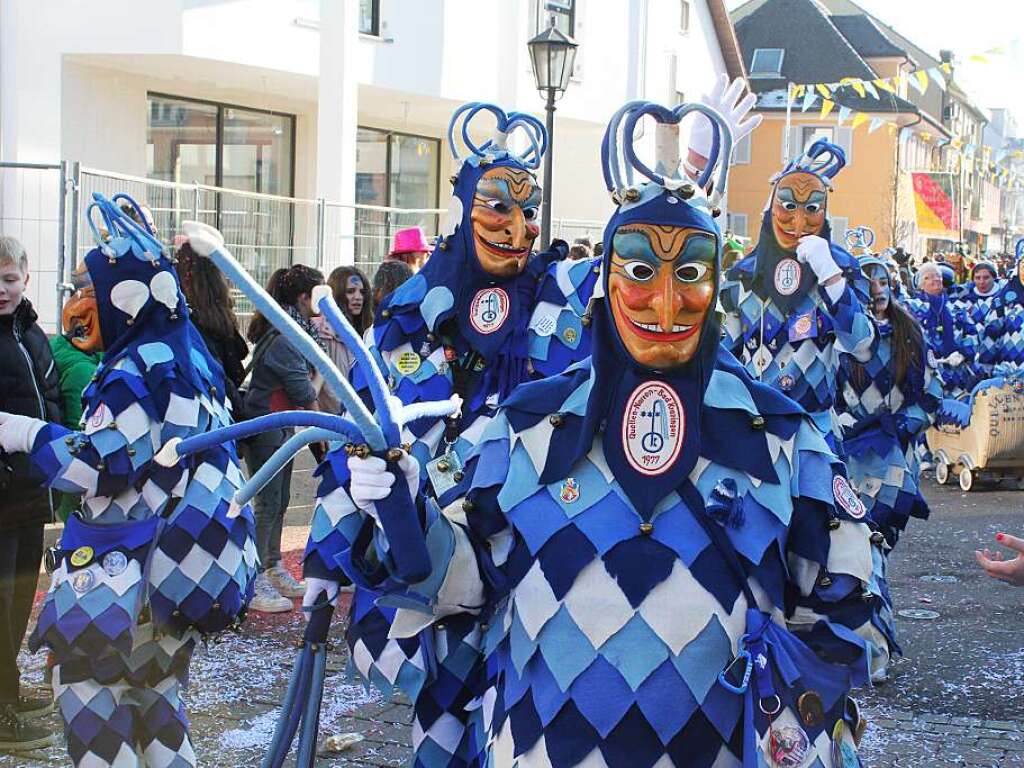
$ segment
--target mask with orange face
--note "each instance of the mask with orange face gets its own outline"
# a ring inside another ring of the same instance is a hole
[[[62,312],[62,324],[64,332],[73,346],[85,353],[95,353],[103,350],[103,340],[101,334],[98,307],[94,287],[84,262],[72,274],[71,283],[76,291],[65,302]]]

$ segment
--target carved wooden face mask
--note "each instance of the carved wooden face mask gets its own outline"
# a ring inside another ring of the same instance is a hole
[[[717,276],[715,272],[716,238],[709,232],[685,227],[643,224],[629,224],[619,228],[614,235],[608,283],[608,299],[618,334],[630,356],[645,367],[662,370],[674,368],[690,361],[698,348],[704,323],[715,298]]]
[[[813,173],[797,172],[786,175],[778,181],[773,193],[771,211],[772,227],[778,245],[784,250],[795,251],[801,237],[808,235],[820,235],[825,223],[828,190],[824,181]]]
[[[543,192],[532,175],[528,170],[504,166],[498,166],[485,172],[478,182],[471,213],[474,243],[478,262],[484,271],[497,278],[511,278],[522,272],[539,232],[538,219]]]
[[[94,288],[86,266],[83,262],[72,275],[72,283],[77,290],[65,303],[62,313],[62,325],[73,346],[84,352],[91,353],[100,351],[104,348],[100,328],[99,312]]]

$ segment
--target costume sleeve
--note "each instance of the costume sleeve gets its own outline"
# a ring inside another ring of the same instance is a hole
[[[277,335],[266,350],[261,361],[280,380],[290,402],[295,406],[302,408],[309,407],[318,397],[312,382],[308,366],[305,361],[283,335]]]
[[[91,377],[95,374],[97,365],[92,358],[84,355],[73,361],[62,373],[60,385],[64,406],[64,416],[63,423],[72,428],[78,425],[83,413],[82,395],[90,383]]]
[[[834,331],[836,335],[836,349],[841,353],[849,354],[861,362],[867,362],[871,357],[873,349],[874,327],[864,310],[851,281],[848,277],[844,277],[845,285],[842,291],[834,300],[826,288],[819,286],[819,293],[832,319]]]
[[[48,424],[37,435],[31,455],[33,464],[46,484],[55,489],[88,497],[114,497],[131,486],[144,490],[146,480],[155,479],[162,488],[173,487],[175,478],[182,472],[179,467],[157,468],[150,460],[168,438],[175,436],[184,437],[189,435],[192,403],[173,396],[168,409],[168,417],[184,423],[179,426],[169,420],[162,422],[156,418],[156,411],[142,378],[132,370],[116,366],[99,382],[89,388],[85,413],[86,426],[80,431],[72,431],[58,424]],[[158,478],[159,473],[166,473],[168,477]]]
[[[942,398],[942,383],[925,350],[921,374],[923,381],[919,397],[907,400],[896,415],[900,438],[908,443],[934,423]]]
[[[719,308],[723,314],[721,345],[737,356],[740,354],[743,342],[742,331],[742,323],[738,306],[737,295],[739,288],[739,284],[735,282],[727,282],[719,293]]]
[[[786,617],[789,628],[827,661],[850,666],[855,684],[866,681],[868,676],[867,642],[863,638],[872,636],[871,621],[874,595],[868,591],[872,570],[870,531],[864,520],[866,510],[846,479],[843,465],[828,449],[819,433],[806,420],[797,432],[792,477],[793,514],[788,529],[786,552],[790,583],[786,604]]]

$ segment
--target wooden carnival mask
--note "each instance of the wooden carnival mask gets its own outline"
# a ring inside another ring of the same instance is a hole
[[[86,266],[83,262],[76,268],[71,278],[72,285],[76,288],[76,292],[66,301],[62,311],[62,325],[73,346],[86,353],[101,352],[103,348],[98,307],[94,288]]]
[[[670,369],[686,363],[694,356],[700,342],[702,329],[715,298],[717,279],[715,264],[717,241],[714,234],[694,228],[637,223],[621,226],[613,237],[608,284],[608,299],[618,334],[629,355],[639,363],[652,369]]]
[[[514,277],[522,272],[540,230],[537,223],[542,197],[542,191],[532,173],[525,169],[507,166],[497,166],[484,172],[477,185],[471,212],[474,243],[478,262],[483,270],[493,277],[502,278]]]
[[[825,224],[828,189],[823,179],[812,173],[798,171],[784,176],[777,182],[773,193],[771,211],[772,226],[776,241],[781,248],[788,251],[795,251],[801,238],[808,235],[820,235]]]

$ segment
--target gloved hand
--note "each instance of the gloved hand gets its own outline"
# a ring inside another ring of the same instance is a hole
[[[947,356],[943,361],[948,364],[955,367],[961,365],[964,361],[964,357],[962,353],[958,351],[954,351]]]
[[[835,262],[828,241],[816,235],[805,235],[800,240],[796,250],[797,259],[802,263],[807,264],[817,277],[819,284],[823,283],[836,276],[841,274],[841,270]]]
[[[356,507],[376,517],[374,502],[388,497],[396,478],[387,468],[386,462],[381,458],[373,456],[363,459],[351,455],[347,461],[351,477],[349,493]],[[408,485],[411,497],[415,500],[419,485],[420,468],[417,459],[404,452],[397,463]]]
[[[187,220],[182,223],[182,228],[188,238],[189,245],[200,256],[207,257],[215,250],[224,249],[224,237],[216,228],[202,222]]]
[[[710,92],[701,97],[700,102],[715,109],[721,115],[732,130],[734,145],[756,128],[763,119],[761,115],[756,115],[747,120],[743,120],[756,103],[756,96],[752,92],[741,98],[747,82],[742,78],[737,78],[730,85],[726,75],[721,73]],[[699,117],[691,130],[689,151],[707,160],[711,153],[713,131],[712,124],[707,118]]]
[[[31,451],[36,437],[41,429],[45,426],[47,422],[33,417],[18,415],[0,411],[0,446],[6,453],[27,453]]]
[[[317,599],[321,593],[326,593],[329,602],[332,606],[336,606],[338,597],[340,592],[340,584],[332,580],[309,577],[304,577],[305,585],[305,593],[303,597],[303,608],[310,608],[316,603]]]

